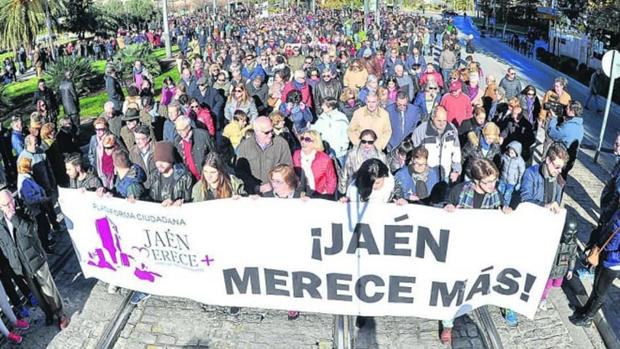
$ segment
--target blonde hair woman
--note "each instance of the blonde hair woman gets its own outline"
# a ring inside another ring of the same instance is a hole
[[[324,151],[324,147],[319,133],[313,130],[309,130],[302,133],[299,137],[301,145],[301,149],[295,151],[293,155],[293,165],[305,184],[310,190],[306,191],[312,196],[317,196],[330,199],[332,198],[336,190],[338,180],[333,160]]]
[[[254,100],[248,94],[244,84],[236,84],[232,91],[231,95],[229,97],[225,107],[225,118],[230,122],[234,115],[235,111],[240,110],[244,111],[248,116],[251,122],[255,119],[258,115],[257,109]]]

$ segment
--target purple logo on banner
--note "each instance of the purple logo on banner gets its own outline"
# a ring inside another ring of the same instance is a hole
[[[101,243],[101,247],[94,250],[88,253],[90,259],[87,264],[100,268],[115,271],[119,268],[131,268],[131,262],[136,259],[128,254],[123,252],[120,242],[120,238],[117,227],[106,217],[95,220],[95,224]],[[154,282],[156,277],[161,277],[161,275],[155,272],[146,270],[149,268],[143,263],[138,267],[134,267],[134,276],[143,281]]]

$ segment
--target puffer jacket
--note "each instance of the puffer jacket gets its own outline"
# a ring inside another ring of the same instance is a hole
[[[47,257],[38,237],[36,223],[21,211],[17,211],[10,220],[15,230],[14,239],[12,238],[4,220],[0,224],[0,248],[9,261],[11,268],[19,275],[33,276],[47,261]]]
[[[311,165],[312,172],[314,180],[314,191],[318,194],[334,194],[336,190],[338,180],[333,161],[325,152],[317,151]],[[301,160],[301,150],[297,150],[293,155],[293,165],[300,178],[307,178],[306,174],[303,172]]]
[[[375,149],[371,157],[365,158],[364,159],[360,145],[358,144],[353,147],[347,154],[346,162],[342,169],[338,183],[338,188],[339,192],[343,194],[346,193],[347,188],[350,184],[353,176],[357,171],[364,161],[369,159],[374,158],[378,159],[387,164],[387,159],[384,153],[380,151]]]
[[[455,126],[451,124],[447,124],[446,128],[441,135],[430,121],[420,124],[414,131],[412,137],[412,142],[415,147],[422,145],[429,151],[428,162],[428,166],[438,172],[440,181],[444,181],[449,182],[449,176],[452,171],[460,173],[462,171],[461,160],[461,149],[458,137],[458,132]]]
[[[314,130],[320,133],[323,140],[329,143],[330,148],[334,151],[337,157],[341,157],[345,155],[348,149],[349,142],[347,132],[349,125],[349,121],[345,114],[337,110],[333,110],[328,113],[326,112],[319,115],[318,120],[310,127]]]
[[[151,173],[145,185],[145,187],[149,188],[148,197],[149,200],[160,203],[168,199],[175,201],[182,198],[185,203],[191,201],[191,195],[193,180],[191,173],[186,168],[183,164],[178,163],[173,165],[173,169],[174,185],[169,188],[162,188],[162,174],[157,170]]]
[[[515,150],[518,157],[512,158],[506,153],[501,156],[501,179],[509,184],[514,185],[520,185],[523,175],[525,171],[525,163],[521,155],[522,146],[518,141],[513,141],[508,144],[507,148]]]

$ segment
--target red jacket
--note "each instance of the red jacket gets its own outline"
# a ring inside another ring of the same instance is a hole
[[[314,178],[315,186],[315,192],[319,194],[334,194],[337,186],[337,177],[333,161],[325,152],[317,151],[311,166]],[[297,170],[301,172],[301,150],[296,150],[293,155],[293,165]]]
[[[197,113],[192,113],[191,110],[188,112],[188,116],[192,117],[193,116],[195,117],[195,121],[200,129],[201,128],[206,129],[211,136],[215,136],[215,129],[213,119],[209,110],[205,108],[200,107]]]
[[[311,109],[313,105],[312,102],[312,95],[310,89],[310,87],[306,81],[300,91],[302,95],[302,102]],[[281,94],[281,99],[282,103],[286,103],[286,97],[289,92],[296,89],[300,90],[295,87],[295,82],[294,80],[285,84],[285,85]]]
[[[444,107],[447,111],[447,121],[454,124],[458,127],[464,121],[472,117],[472,106],[468,96],[461,92],[459,96],[455,98],[449,93],[445,94],[442,98],[440,105]]]

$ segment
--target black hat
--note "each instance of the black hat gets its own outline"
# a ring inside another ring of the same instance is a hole
[[[122,121],[128,121],[135,120],[139,119],[139,110],[132,108],[127,109],[127,110],[122,118]]]

